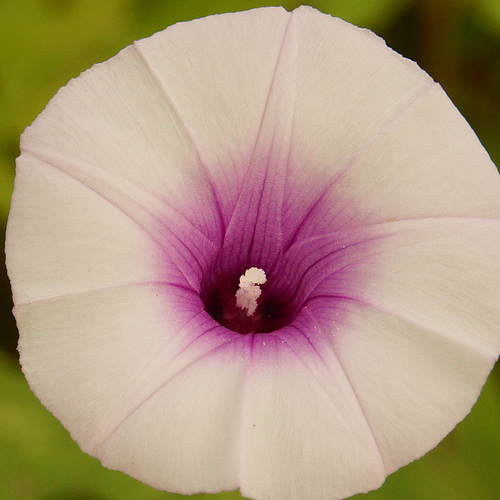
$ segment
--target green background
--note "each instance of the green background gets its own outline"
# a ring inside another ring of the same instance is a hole
[[[105,60],[136,39],[145,37],[176,22],[228,11],[242,10],[274,3],[245,0],[223,0],[192,2],[178,0],[0,0],[0,220],[3,237],[14,176],[14,161],[19,152],[19,136],[62,85],[96,62]],[[310,4],[323,11],[371,29],[385,38],[391,47],[415,60],[441,84],[471,124],[495,162],[500,166],[500,0],[321,0]],[[82,453],[61,426],[40,404],[30,391],[20,371],[15,350],[17,337],[7,276],[2,266],[0,317],[0,499],[5,500],[166,500],[186,497],[156,491],[120,473],[105,469],[95,460]],[[353,498],[371,500],[497,500],[500,496],[500,369],[497,365],[472,413],[438,447],[423,458],[390,476],[380,490]],[[240,495],[234,492],[217,495],[195,495],[196,499],[239,499]],[[283,6],[290,10],[300,3],[284,2]]]

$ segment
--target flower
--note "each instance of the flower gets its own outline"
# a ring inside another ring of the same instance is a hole
[[[23,136],[7,236],[6,251],[20,335],[21,366],[34,392],[88,454],[159,489],[188,494],[241,488],[242,494],[259,500],[337,499],[380,486],[387,475],[432,449],[470,410],[499,353],[500,283],[500,178],[483,147],[437,83],[412,63],[392,51],[377,36],[304,6],[290,13],[274,7],[181,23],[123,50],[108,62],[97,65],[63,87]]]

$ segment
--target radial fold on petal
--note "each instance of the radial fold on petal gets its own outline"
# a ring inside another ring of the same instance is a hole
[[[297,77],[297,40],[295,19],[296,15],[293,11],[289,17],[281,45],[251,158],[237,201],[225,234],[223,252],[232,260],[236,260],[236,268],[252,265],[266,269],[272,267],[281,256],[283,246],[282,223],[282,210],[284,193],[288,174],[288,163],[294,119]]]
[[[347,301],[345,306],[350,312],[342,328],[342,335],[336,346],[335,351],[358,398],[372,429],[388,474],[418,458],[437,445],[469,412],[476,400],[487,376],[494,365],[494,360],[479,353],[474,349],[394,316],[354,301]]]
[[[175,266],[167,266],[164,251],[143,229],[121,210],[80,182],[44,163],[25,154],[18,160],[17,183],[23,186],[15,192],[7,233],[7,261],[16,305],[91,290],[132,283],[163,281],[187,283]]]

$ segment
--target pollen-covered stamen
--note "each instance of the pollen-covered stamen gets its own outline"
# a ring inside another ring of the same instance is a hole
[[[257,300],[260,296],[262,292],[259,285],[264,284],[267,280],[265,272],[261,268],[252,267],[247,270],[244,275],[241,276],[239,280],[239,288],[236,293],[236,302],[237,306],[243,309],[246,309],[247,316],[252,316],[257,308]]]

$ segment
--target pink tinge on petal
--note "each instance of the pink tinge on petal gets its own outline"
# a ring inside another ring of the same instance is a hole
[[[290,13],[278,8],[259,9],[178,24],[132,46],[68,83],[23,135],[7,236],[7,262],[13,288],[23,370],[34,392],[88,454],[157,488],[184,494],[237,489],[255,500],[334,500],[379,487],[389,473],[428,452],[469,412],[500,350],[497,324],[500,313],[500,177],[477,138],[437,84],[414,64],[392,51],[377,36],[304,6]],[[246,283],[247,302],[241,299],[242,281],[250,269],[255,279]]]

